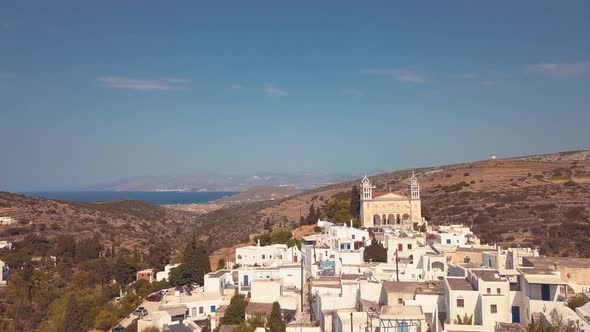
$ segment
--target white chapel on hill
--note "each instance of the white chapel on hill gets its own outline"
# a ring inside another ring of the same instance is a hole
[[[362,179],[360,192],[361,198],[361,211],[360,216],[363,227],[387,227],[407,229],[411,229],[414,223],[422,224],[424,222],[421,213],[421,204],[419,184],[413,171],[411,176],[408,181],[408,195],[406,196],[390,192],[382,192],[374,191],[375,187],[371,183],[367,176]]]

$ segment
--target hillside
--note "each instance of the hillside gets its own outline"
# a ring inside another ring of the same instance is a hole
[[[490,244],[496,242],[506,245],[526,245],[539,246],[544,253],[552,255],[565,255],[590,257],[590,205],[590,151],[577,151],[505,159],[487,160],[446,166],[415,169],[421,188],[424,215],[434,224],[463,223],[473,226],[475,232]],[[245,204],[226,208],[206,214],[198,218],[202,225],[197,228],[200,232],[210,233],[217,241],[213,241],[213,250],[247,240],[247,234],[263,232],[263,220],[270,219],[274,225],[299,225],[300,214],[306,217],[310,204],[322,207],[335,195],[348,192],[358,180],[322,188],[273,202]],[[401,170],[369,177],[379,190],[399,191],[405,195],[406,181],[412,170]]]
[[[176,243],[194,221],[194,215],[187,212],[178,211],[137,201],[126,200],[109,202],[89,203],[57,201],[3,192],[0,192],[0,216],[7,217],[12,217],[19,222],[13,225],[0,225],[0,240],[18,241],[29,235],[38,235],[43,237],[52,238],[61,234],[69,234],[78,239],[89,238],[95,233],[99,233],[106,242],[114,241],[116,246],[130,249],[136,247],[144,249],[156,239],[161,238]]]

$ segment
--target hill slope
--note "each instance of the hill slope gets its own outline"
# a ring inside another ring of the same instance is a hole
[[[487,160],[446,166],[415,169],[421,188],[424,215],[434,224],[463,223],[473,226],[475,232],[487,243],[497,242],[506,245],[526,245],[539,246],[544,253],[552,255],[566,255],[590,257],[590,247],[586,245],[590,240],[590,151],[576,151],[505,159]],[[275,225],[298,225],[300,215],[306,216],[310,205],[323,206],[335,195],[347,192],[360,181],[351,181],[345,183],[329,186],[274,202],[245,204],[216,211],[198,218],[202,225],[196,227],[202,233],[209,233],[214,238],[213,249],[233,245],[247,239],[248,234],[262,232],[264,220],[269,219]],[[402,170],[369,177],[379,190],[399,191],[405,194],[406,181],[412,170]]]
[[[0,226],[0,240],[19,241],[27,235],[38,235],[49,238],[62,234],[74,235],[78,239],[90,237],[96,232],[100,233],[105,240],[114,241],[118,246],[130,249],[136,246],[141,249],[146,247],[157,238],[163,238],[175,243],[190,225],[194,225],[194,215],[189,213],[170,209],[137,201],[130,200],[94,203],[89,203],[57,201],[14,194],[4,192],[0,192],[0,216],[12,217],[17,220],[18,224]]]

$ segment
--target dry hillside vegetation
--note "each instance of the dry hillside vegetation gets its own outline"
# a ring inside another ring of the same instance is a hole
[[[90,238],[96,233],[101,234],[103,239],[115,242],[118,247],[143,249],[160,237],[173,243],[180,240],[194,220],[194,215],[186,212],[178,211],[137,201],[120,201],[93,203],[66,202],[30,197],[22,195],[0,192],[0,208],[4,209],[1,216],[10,216],[17,220],[18,224],[0,226],[0,239],[14,241],[22,240],[26,235],[38,235],[42,237],[51,239],[61,234],[70,234],[79,239]]]
[[[424,168],[415,170],[420,182],[424,214],[432,224],[462,223],[473,226],[474,230],[485,242],[516,246],[521,245],[538,246],[545,254],[554,255],[590,257],[590,166],[590,151],[578,151],[505,159],[490,160],[439,167]],[[270,219],[275,227],[283,225],[298,226],[300,213],[305,217],[311,203],[322,208],[336,194],[348,192],[358,180],[326,187],[278,201],[247,204],[223,209],[198,217],[204,225],[196,227],[200,232],[209,234],[219,240],[212,243],[214,249],[247,241],[249,234],[261,233],[263,229],[263,220]],[[406,193],[406,181],[412,170],[402,170],[369,177],[379,190]]]

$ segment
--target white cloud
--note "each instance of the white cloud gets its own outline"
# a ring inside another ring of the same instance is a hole
[[[401,82],[412,83],[425,83],[426,79],[415,71],[406,69],[393,68],[395,69],[369,69],[361,70],[361,74],[375,76],[389,76]]]
[[[345,96],[364,97],[365,95],[365,93],[357,89],[351,88],[344,88],[346,89],[342,89],[341,94]]]
[[[267,95],[272,96],[282,97],[283,96],[288,96],[288,93],[285,91],[280,89],[273,84],[271,83],[266,83],[264,86],[263,90]]]
[[[529,68],[529,71],[538,74],[547,76],[563,78],[574,77],[580,76],[585,74],[590,71],[590,61],[577,61],[579,62],[567,63],[551,63],[545,62],[537,64]]]
[[[170,83],[177,84],[186,84],[191,82],[191,80],[186,78],[167,78],[164,80]]]
[[[149,79],[150,80],[125,77],[99,77],[97,80],[101,86],[109,88],[134,90],[139,91],[165,91],[179,88],[178,85],[190,83],[189,79],[178,78],[156,79],[157,80]]]

